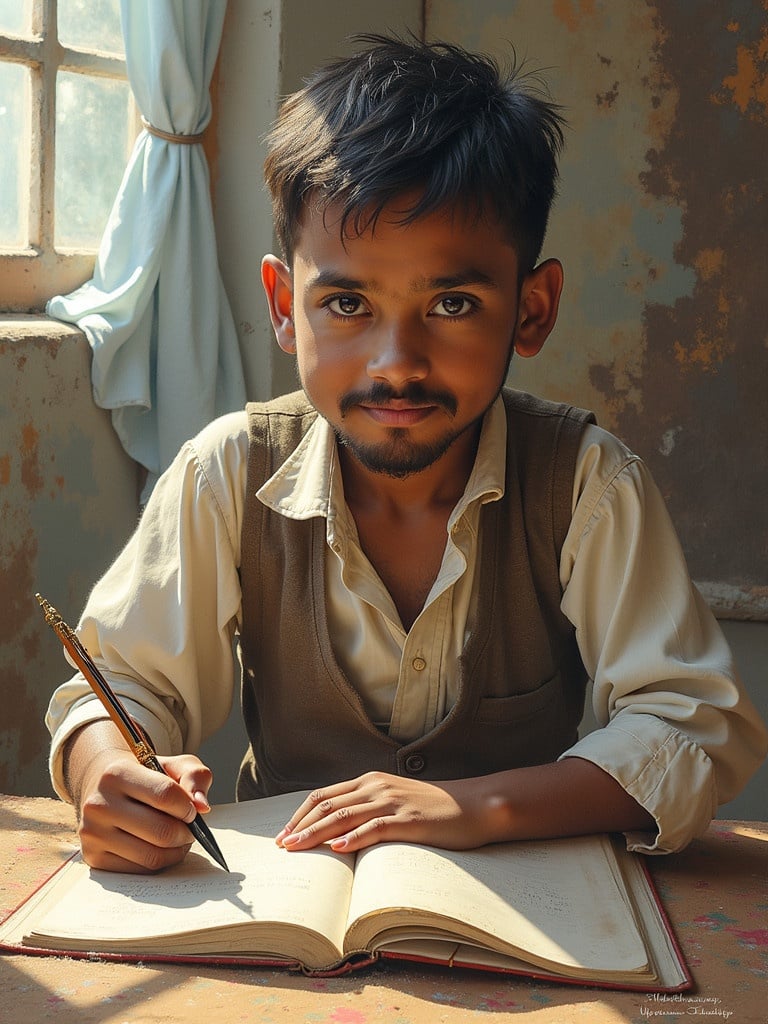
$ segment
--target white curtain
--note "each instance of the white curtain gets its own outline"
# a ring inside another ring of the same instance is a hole
[[[86,333],[92,349],[92,384],[95,403],[111,411],[114,426],[126,451],[150,471],[145,496],[158,476],[172,460],[181,444],[217,415],[243,407],[245,400],[244,375],[235,327],[219,274],[207,165],[202,145],[160,137],[157,132],[175,136],[200,136],[211,118],[209,87],[221,38],[227,0],[120,0],[128,76],[138,107],[148,127],[137,139],[105,232],[92,279],[72,294],[53,298],[46,307],[50,316],[76,324]]]

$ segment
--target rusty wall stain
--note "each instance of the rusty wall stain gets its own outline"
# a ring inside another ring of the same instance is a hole
[[[764,26],[756,39],[745,44],[738,45],[736,49],[736,72],[723,78],[723,90],[714,97],[716,102],[725,102],[724,91],[730,92],[733,101],[741,112],[763,123],[768,123],[768,69],[765,62],[768,57],[768,27]],[[731,21],[727,26],[728,31],[735,34],[740,33],[741,27],[739,21]],[[768,3],[763,5],[768,15]]]
[[[767,313],[765,278],[768,231],[766,191],[768,38],[765,3],[745,2],[703,7],[674,0],[659,0],[654,4],[659,32],[658,58],[678,94],[677,115],[663,145],[648,155],[649,168],[641,180],[650,195],[679,203],[685,210],[682,236],[676,250],[677,261],[696,270],[694,293],[669,304],[648,303],[643,314],[647,347],[643,371],[644,415],[667,426],[682,425],[676,443],[668,454],[644,451],[681,531],[694,577],[756,589],[768,578],[768,525],[763,511],[768,500],[768,397]],[[619,429],[637,446],[645,446],[648,434],[643,420],[628,410],[618,420]]]
[[[724,615],[768,618],[768,518],[763,511],[768,504],[768,290],[764,281],[768,254],[768,0],[647,0],[623,4],[569,0],[486,0],[480,11],[456,0],[435,0],[429,5],[428,34],[490,52],[504,61],[513,46],[520,57],[538,69],[569,120],[560,191],[543,255],[561,258],[566,273],[559,323],[538,358],[512,362],[511,383],[547,397],[596,409],[600,423],[619,435],[648,462],[669,506],[694,576]]]
[[[38,448],[39,434],[32,423],[26,423],[22,428],[19,450],[21,458],[21,479],[30,496],[34,497],[44,486],[38,458]]]
[[[554,0],[552,7],[554,17],[564,25],[571,32],[577,32],[582,26],[584,18],[594,15],[596,7],[596,0]]]

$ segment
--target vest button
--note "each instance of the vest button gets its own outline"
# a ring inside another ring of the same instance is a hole
[[[415,671],[419,672],[423,671],[426,667],[426,662],[424,658],[417,656],[412,661],[412,666]]]
[[[423,755],[418,753],[415,753],[408,755],[405,761],[405,767],[407,772],[413,775],[421,773],[424,769],[426,765],[426,761]]]

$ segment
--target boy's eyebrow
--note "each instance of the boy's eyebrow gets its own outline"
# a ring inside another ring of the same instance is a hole
[[[443,290],[474,286],[498,287],[498,282],[485,272],[473,267],[469,267],[464,270],[448,275],[431,278],[425,276],[415,279],[409,290],[414,293],[426,291]],[[331,269],[317,271],[307,282],[308,288],[335,288],[352,291],[382,291],[379,282],[352,278]]]
[[[307,282],[307,287],[312,288],[337,288],[341,290],[347,290],[351,291],[364,290],[371,285],[361,280],[348,277],[331,269],[326,270],[319,270],[315,274],[310,276]]]
[[[433,278],[423,277],[416,280],[411,289],[417,291],[445,290],[478,285],[493,287],[497,287],[497,281],[485,272],[473,267],[469,267],[454,274]]]

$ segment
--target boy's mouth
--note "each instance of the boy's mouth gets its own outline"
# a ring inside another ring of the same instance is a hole
[[[450,392],[429,391],[418,383],[407,385],[398,393],[384,383],[378,383],[366,391],[349,392],[340,399],[340,409],[342,417],[354,407],[360,408],[377,421],[397,425],[407,425],[411,422],[419,422],[436,410],[442,410],[452,417],[457,413],[457,401]]]
[[[365,402],[360,403],[360,408],[372,419],[381,425],[393,427],[407,427],[416,425],[424,420],[435,411],[436,406],[430,403],[418,404],[401,399],[382,403],[373,404]]]

